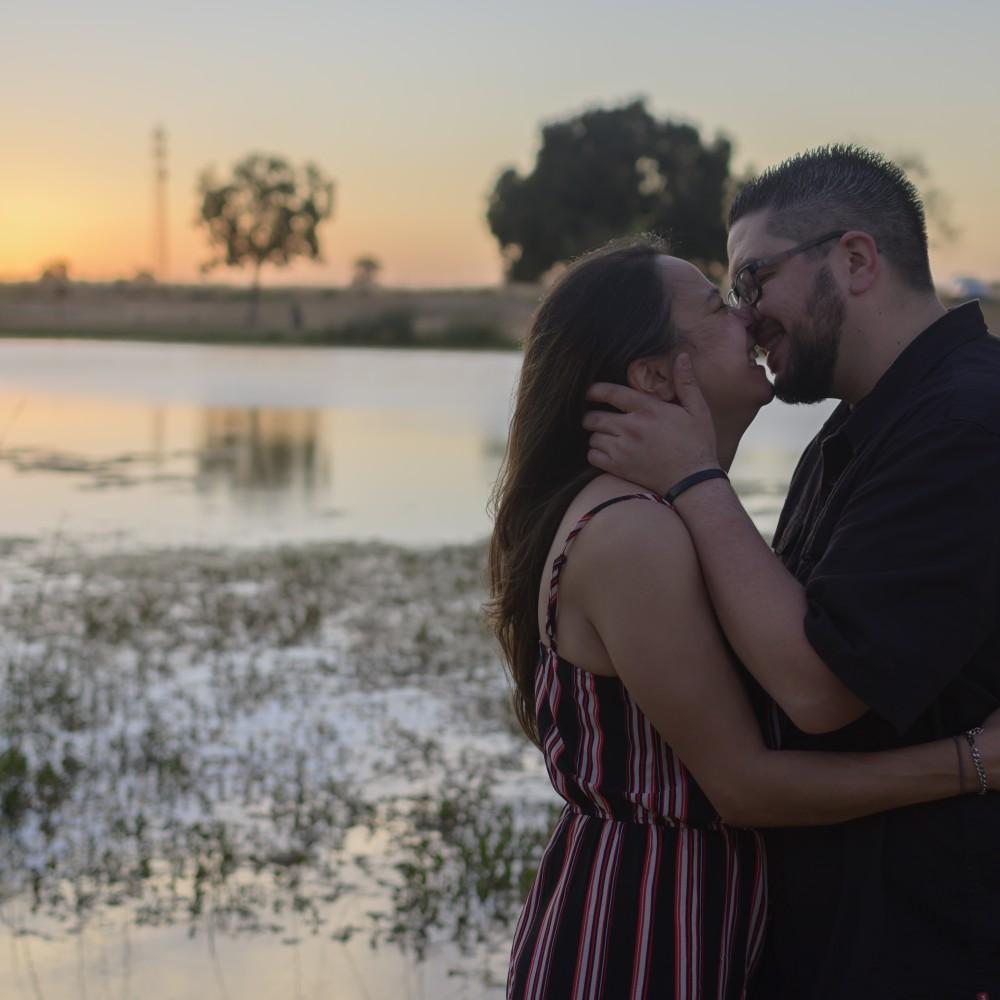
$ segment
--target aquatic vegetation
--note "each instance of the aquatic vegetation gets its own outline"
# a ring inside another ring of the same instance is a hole
[[[435,930],[448,925],[454,941],[467,953],[482,945],[501,947],[510,944],[506,936],[530,887],[537,861],[556,819],[557,807],[551,803],[529,819],[513,802],[497,803],[488,778],[474,787],[460,786],[441,795],[424,795],[409,804],[393,867],[398,877],[388,882],[392,904],[392,921],[384,930],[386,937],[424,957]]]
[[[165,551],[92,558],[76,551],[42,559],[30,546],[0,550],[9,584],[0,599],[0,900],[29,898],[38,916],[79,921],[109,906],[129,906],[137,925],[181,923],[236,932],[288,933],[289,924],[344,940],[362,933],[377,947],[397,946],[422,961],[440,941],[452,941],[467,955],[502,952],[553,819],[553,802],[538,760],[512,726],[505,682],[481,616],[484,550],[477,545],[416,552],[385,545],[344,545],[245,552]]]

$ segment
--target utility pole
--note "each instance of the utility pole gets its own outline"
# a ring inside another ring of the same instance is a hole
[[[167,279],[168,265],[167,201],[167,139],[165,130],[160,125],[153,130],[153,169],[154,173],[153,208],[153,249],[154,271],[157,281],[163,282]]]

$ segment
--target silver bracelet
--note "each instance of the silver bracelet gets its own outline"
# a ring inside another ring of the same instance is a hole
[[[975,742],[975,737],[983,732],[982,727],[974,727],[964,734],[970,748],[970,752],[977,776],[979,785],[979,795],[986,795],[989,789],[985,767],[983,761],[981,752]]]

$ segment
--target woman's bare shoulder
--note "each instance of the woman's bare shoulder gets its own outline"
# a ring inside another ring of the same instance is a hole
[[[604,474],[592,482],[573,500],[567,512],[565,533],[585,514],[606,501],[619,497],[636,495],[635,499],[609,506],[600,512],[586,531],[582,532],[577,543],[579,561],[597,565],[643,562],[670,557],[679,558],[682,562],[694,557],[693,545],[682,521],[672,508],[657,499],[652,492],[634,483]]]

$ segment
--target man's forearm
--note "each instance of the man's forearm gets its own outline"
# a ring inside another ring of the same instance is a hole
[[[692,537],[715,609],[729,642],[744,665],[800,729],[819,733],[842,727],[865,712],[867,707],[830,671],[811,646],[803,631],[807,605],[804,589],[775,556],[756,529],[729,483],[723,480],[711,480],[685,491],[674,504]]]

